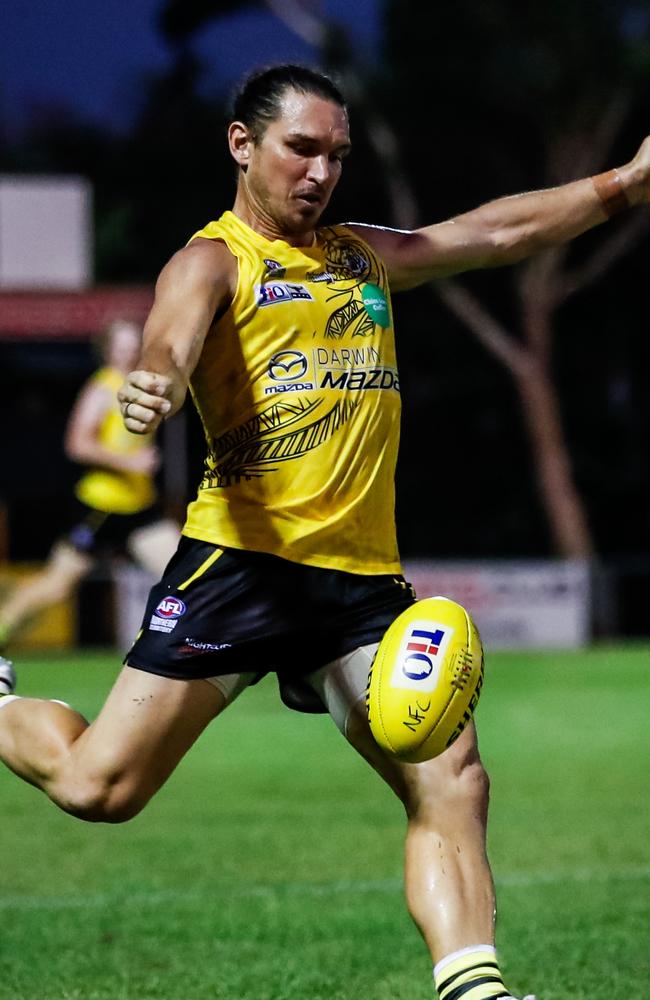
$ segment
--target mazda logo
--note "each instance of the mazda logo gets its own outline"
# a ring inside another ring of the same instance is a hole
[[[308,365],[307,358],[301,352],[295,351],[283,351],[274,355],[269,362],[268,373],[271,378],[276,381],[293,381],[301,378],[305,375]]]

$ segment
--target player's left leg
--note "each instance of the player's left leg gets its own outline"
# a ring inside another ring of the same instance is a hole
[[[162,519],[132,531],[127,540],[127,547],[130,555],[140,566],[151,573],[157,578],[161,577],[166,566],[177,548],[180,536],[179,526],[172,519]]]
[[[137,814],[167,779],[179,761],[205,728],[226,706],[229,699],[221,688],[204,680],[179,680],[127,667],[122,670],[97,718],[90,724],[77,712],[62,703],[32,698],[17,698],[11,694],[0,698],[0,760],[24,780],[43,790],[53,802],[65,811],[88,821],[121,822]]]
[[[499,972],[494,947],[495,893],[486,851],[486,834],[489,782],[479,754],[475,728],[471,723],[457,741],[437,758],[420,764],[404,764],[385,755],[371,736],[365,704],[366,675],[377,646],[368,646],[344,657],[310,676],[311,681],[327,705],[333,718],[352,746],[369,762],[404,803],[407,819],[405,886],[409,911],[428,945],[434,964],[435,979],[441,1000],[462,996],[464,1000],[493,1000],[509,996]]]

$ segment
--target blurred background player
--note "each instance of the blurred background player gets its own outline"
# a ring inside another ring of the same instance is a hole
[[[134,367],[140,350],[141,332],[137,324],[124,320],[117,320],[109,325],[101,341],[104,363],[88,380],[79,393],[66,429],[65,450],[68,458],[87,468],[77,484],[69,523],[71,528],[56,541],[42,570],[29,580],[15,588],[0,607],[0,648],[4,649],[23,624],[44,608],[70,597],[101,555],[125,552],[144,569],[159,578],[177,544],[179,532],[174,522],[160,516],[154,477],[159,464],[159,455],[151,434],[141,437],[129,433],[124,427],[116,395],[125,375]]]

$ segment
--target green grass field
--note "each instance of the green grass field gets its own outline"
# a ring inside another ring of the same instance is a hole
[[[203,1000],[424,1000],[432,997],[430,964],[424,948],[405,911],[401,889],[402,813],[391,794],[350,750],[326,717],[303,717],[282,708],[275,694],[275,682],[268,677],[211,727],[146,811],[126,826],[87,826],[60,813],[41,795],[3,770],[0,774],[1,831],[0,928],[0,997],[12,1000]],[[641,647],[610,647],[579,654],[491,655],[478,719],[483,757],[492,775],[491,856],[500,895],[499,946],[508,983],[518,993],[535,990],[540,1000],[629,1000],[650,994],[650,781],[650,649]],[[94,653],[71,660],[34,658],[20,662],[21,691],[63,698],[93,716],[117,668],[118,656]]]

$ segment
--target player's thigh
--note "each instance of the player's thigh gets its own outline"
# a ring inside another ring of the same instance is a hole
[[[225,708],[227,701],[220,689],[204,680],[178,680],[126,666],[121,671],[98,716],[77,740],[71,758],[71,766],[77,774],[81,769],[90,778],[105,784],[125,783],[135,793],[152,794],[163,783],[208,724]]]
[[[350,653],[331,662],[308,676],[306,680],[320,697],[337,727],[349,742],[381,775],[401,798],[404,791],[401,765],[385,756],[372,737],[367,720],[365,700],[369,671],[378,647],[378,643],[355,649]]]
[[[424,803],[433,804],[449,798],[460,780],[475,766],[482,770],[475,727],[471,722],[456,742],[437,758],[418,764],[404,763],[384,753],[374,739],[370,729],[365,701],[368,673],[377,648],[377,644],[360,648],[320,669],[309,677],[309,681],[320,696],[337,726],[351,745],[380,775],[401,799],[409,810],[418,808]]]

